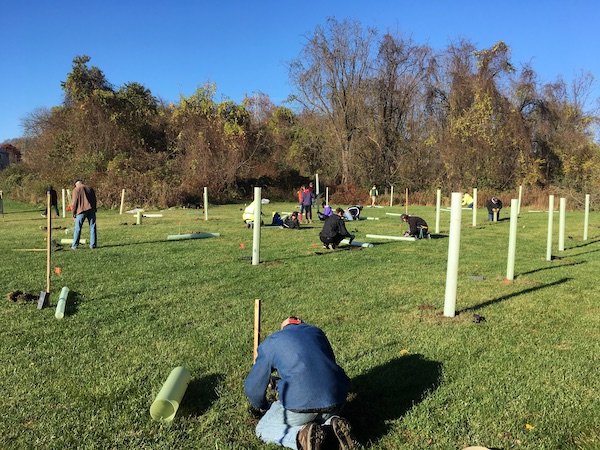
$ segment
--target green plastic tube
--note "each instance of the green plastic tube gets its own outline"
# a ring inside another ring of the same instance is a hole
[[[61,244],[73,244],[73,239],[61,239]],[[85,239],[80,239],[80,244],[86,244],[87,242],[87,240]]]
[[[181,365],[172,370],[151,406],[150,411],[151,417],[155,420],[166,422],[171,422],[174,418],[184,395],[191,378],[190,371]]]
[[[216,237],[220,236],[220,233],[197,233],[193,234],[186,234],[172,235],[168,235],[167,238],[169,240],[179,240],[196,239],[207,238]]]
[[[67,298],[68,298],[69,288],[65,286],[65,287],[62,288],[56,308],[55,314],[55,318],[60,319],[64,318],[65,309]]]

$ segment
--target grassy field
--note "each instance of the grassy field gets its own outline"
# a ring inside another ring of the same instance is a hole
[[[139,227],[132,215],[109,211],[98,212],[99,249],[70,251],[66,245],[52,253],[52,285],[49,308],[37,310],[37,299],[46,286],[46,252],[44,224],[40,208],[5,201],[0,224],[0,278],[3,297],[18,289],[32,297],[26,302],[3,301],[0,317],[0,377],[3,395],[0,449],[276,449],[257,440],[242,385],[252,363],[253,317],[254,299],[262,299],[262,335],[276,331],[282,319],[293,313],[326,331],[340,364],[352,379],[346,413],[361,441],[373,449],[458,449],[475,444],[500,449],[600,449],[600,302],[598,276],[600,272],[600,212],[590,213],[588,241],[583,241],[583,212],[566,213],[566,250],[558,253],[558,212],[554,216],[554,261],[546,262],[547,214],[522,211],[519,218],[514,282],[506,283],[510,207],[504,209],[500,223],[487,223],[487,210],[478,210],[478,226],[472,227],[472,212],[463,210],[457,294],[456,317],[443,317],[447,261],[449,212],[442,212],[439,236],[415,243],[366,239],[365,234],[400,235],[399,218],[385,214],[405,212],[399,207],[365,209],[362,215],[381,218],[347,224],[358,240],[376,243],[373,248],[342,247],[334,251],[322,249],[318,238],[319,222],[299,230],[261,229],[260,265],[251,264],[253,231],[241,226],[242,205],[210,206],[208,222],[201,210],[177,209],[162,211],[163,218],[146,218]],[[173,423],[153,422],[148,409],[172,369],[182,364],[192,372],[192,380]],[[53,239],[72,238],[72,218],[53,220]],[[167,242],[167,234],[218,232],[221,237]],[[62,286],[71,289],[64,320],[53,317]],[[434,229],[435,208],[414,206],[409,213],[424,217]],[[263,207],[268,219],[273,211],[292,211],[295,205],[278,203]],[[486,321],[473,323],[473,314],[482,315]],[[82,238],[89,238],[89,227],[85,225]]]

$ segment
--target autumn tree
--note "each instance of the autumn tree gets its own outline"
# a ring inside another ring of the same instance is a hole
[[[337,157],[328,163],[336,167],[337,177],[342,183],[350,183],[354,181],[354,166],[358,163],[355,159],[360,132],[364,131],[367,93],[372,73],[372,47],[377,32],[371,28],[363,29],[359,22],[346,19],[341,22],[329,17],[325,26],[317,26],[308,39],[299,57],[289,65],[290,80],[297,91],[294,98],[306,109],[323,117],[327,124],[331,145],[335,148]]]

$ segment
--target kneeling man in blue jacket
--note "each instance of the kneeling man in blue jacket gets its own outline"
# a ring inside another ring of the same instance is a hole
[[[334,353],[327,338],[322,330],[295,317],[289,317],[281,323],[281,330],[270,335],[258,347],[256,362],[245,381],[245,392],[253,408],[265,412],[257,425],[256,434],[263,441],[298,450],[319,450],[329,434],[336,437],[340,449],[354,449],[360,446],[353,435],[348,421],[338,415],[346,401],[349,383],[349,379],[342,368],[336,364]],[[278,400],[269,405],[266,395],[274,370],[278,374],[277,386]]]

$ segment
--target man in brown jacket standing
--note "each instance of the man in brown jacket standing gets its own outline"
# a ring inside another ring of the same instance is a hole
[[[72,193],[72,198],[71,207],[73,216],[75,220],[75,224],[73,242],[71,249],[77,249],[80,241],[81,229],[87,218],[90,228],[90,248],[95,249],[97,244],[96,231],[96,196],[93,189],[85,185],[79,178],[75,183],[76,186]]]

